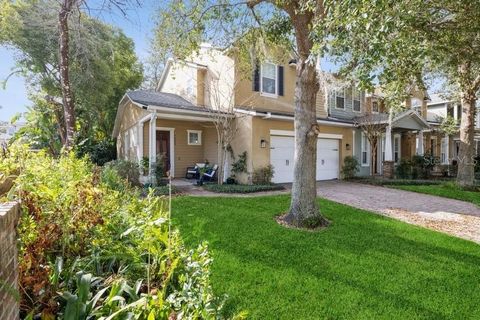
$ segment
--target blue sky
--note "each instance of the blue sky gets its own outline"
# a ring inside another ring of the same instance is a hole
[[[127,11],[127,18],[117,11],[96,13],[92,9],[91,14],[96,15],[101,19],[122,29],[126,35],[130,37],[134,40],[136,53],[140,60],[144,60],[148,57],[149,43],[154,25],[154,16],[160,2],[153,0],[143,0],[141,7],[133,9]],[[7,83],[5,89],[0,88],[0,120],[7,121],[11,119],[17,113],[26,111],[26,108],[30,103],[27,96],[27,90],[24,79],[18,76],[11,76]],[[0,81],[2,81],[11,73],[15,66],[14,56],[16,51],[0,46]]]

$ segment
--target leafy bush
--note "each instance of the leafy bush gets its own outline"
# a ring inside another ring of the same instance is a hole
[[[243,173],[247,172],[247,151],[242,152],[244,153],[238,155],[238,158],[232,165],[231,171],[235,177],[236,174]]]
[[[353,181],[367,184],[383,186],[394,185],[435,185],[444,183],[449,180],[442,180],[438,179],[434,180],[416,179],[418,180],[406,179],[386,179],[382,178],[362,177],[356,177]]]
[[[115,160],[117,151],[115,141],[107,139],[98,142],[88,139],[76,146],[76,153],[78,157],[88,156],[93,163],[97,165],[102,166],[106,163]]]
[[[265,191],[283,190],[284,186],[271,184],[267,185],[253,185],[231,184],[225,184],[221,185],[215,184],[205,184],[204,189],[214,192],[223,193],[251,193]]]
[[[403,159],[402,159],[397,167],[396,166],[395,173],[396,177],[400,179],[409,179],[411,178],[412,166],[411,161]]]
[[[125,160],[118,159],[107,163],[105,165],[103,168],[104,171],[113,170],[123,179],[127,181],[134,186],[140,186],[139,178],[140,176],[139,167],[137,163]]]
[[[359,170],[360,166],[359,162],[356,157],[350,156],[348,156],[344,158],[344,163],[341,172],[345,180],[346,179],[350,179],[354,177]]]
[[[253,184],[258,185],[270,184],[274,174],[274,169],[272,165],[266,165],[268,166],[258,168],[254,170],[252,180]]]
[[[171,228],[166,203],[151,191],[146,197],[142,197],[127,184],[122,188],[111,189],[108,182],[102,182],[94,165],[86,159],[78,159],[72,154],[55,159],[41,152],[22,159],[10,198],[21,201],[23,211],[18,230],[20,239],[19,272],[22,318],[37,315],[42,318],[91,319],[106,317],[116,319],[219,318],[222,302],[213,295],[209,280],[209,271],[212,260],[204,243],[194,250],[186,250],[177,231]],[[0,167],[12,159],[2,158]],[[109,179],[113,180],[119,177],[110,172]]]

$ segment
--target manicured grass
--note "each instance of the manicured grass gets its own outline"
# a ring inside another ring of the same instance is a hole
[[[204,184],[204,189],[209,191],[221,193],[252,193],[265,191],[284,190],[284,186],[272,184],[264,185],[252,185],[230,184],[225,184],[221,185],[215,184]]]
[[[469,191],[463,190],[459,188],[452,184],[443,184],[441,185],[402,185],[388,186],[390,187],[410,191],[439,196],[454,199],[470,202],[480,206],[480,192],[476,191]]]
[[[225,310],[230,314],[247,309],[251,319],[441,319],[447,318],[466,319],[480,319],[480,246],[473,243],[325,200],[320,200],[322,211],[332,223],[327,229],[319,232],[310,232],[284,228],[276,223],[274,216],[288,209],[289,196],[272,196],[251,198],[216,198],[178,197],[173,200],[173,218],[188,246],[195,246],[203,240],[208,240],[213,257],[212,282],[217,294],[229,294]]]

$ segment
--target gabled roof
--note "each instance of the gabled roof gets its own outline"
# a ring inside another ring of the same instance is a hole
[[[198,107],[188,101],[180,96],[175,94],[162,92],[158,92],[153,90],[134,90],[126,93],[127,96],[134,102],[147,106],[151,105],[154,106],[172,107],[174,108],[189,109],[193,108],[198,109]]]
[[[160,92],[153,90],[135,90],[131,91],[128,91],[121,100],[118,107],[112,136],[113,138],[117,137],[120,129],[121,121],[129,100],[135,106],[149,112],[155,111],[162,112],[166,114],[172,114],[195,115],[198,117],[205,117],[212,113],[224,113],[204,106],[197,106],[180,96],[172,93]]]
[[[400,128],[404,126],[407,119],[411,119],[418,125],[418,129],[418,130],[422,129],[426,129],[430,127],[428,123],[415,111],[412,109],[408,109],[396,115],[392,120],[392,124],[393,128]],[[378,114],[371,114],[357,117],[356,120],[357,123],[361,123],[363,121],[372,121],[379,124],[388,124],[388,119],[389,115],[385,113],[380,113]],[[411,129],[417,129],[412,127]]]

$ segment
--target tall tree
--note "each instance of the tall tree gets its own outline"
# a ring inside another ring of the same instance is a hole
[[[69,47],[70,40],[69,33],[69,19],[75,7],[79,5],[80,1],[78,0],[61,0],[60,4],[60,8],[58,16],[59,38],[59,68],[60,84],[62,95],[66,136],[64,145],[68,149],[74,145],[75,131],[75,115],[73,94],[69,77],[70,71],[70,56]]]
[[[109,33],[113,37],[117,31],[100,26],[100,22],[88,16],[86,9],[90,1],[86,0],[62,0],[58,1],[50,0],[0,0],[0,43],[11,46],[19,50],[21,54],[18,60],[21,72],[32,77],[30,82],[38,84],[51,96],[62,96],[63,116],[63,124],[65,135],[64,145],[68,148],[72,147],[77,134],[78,124],[76,123],[78,110],[77,104],[82,100],[81,93],[83,85],[88,82],[98,84],[95,78],[88,79],[93,74],[102,78],[94,68],[100,64],[98,59],[103,53],[101,49],[112,45],[111,41],[106,45],[101,42],[111,40],[104,35]],[[114,6],[123,13],[123,9],[137,2],[128,0],[108,0],[103,3],[102,7]],[[86,80],[82,83],[77,81],[82,78]]]
[[[163,49],[162,54],[168,54],[185,56],[196,50],[201,41],[208,41],[225,48],[234,46],[240,52],[246,52],[258,58],[258,48],[264,48],[265,43],[278,46],[285,44],[296,56],[296,82],[294,102],[295,106],[295,127],[296,155],[294,162],[294,176],[290,209],[285,220],[295,226],[312,228],[328,224],[327,220],[321,215],[316,199],[316,148],[318,133],[315,105],[319,85],[316,65],[317,55],[321,50],[325,35],[322,33],[324,20],[327,14],[327,8],[324,1],[275,1],[251,0],[246,2],[197,0],[184,2],[173,1],[163,8],[156,31],[156,48]]]
[[[437,0],[427,1],[419,0],[406,1],[384,0],[373,3],[361,1],[361,7],[352,7],[350,1],[340,1],[336,9],[330,16],[330,25],[332,29],[341,31],[332,44],[335,52],[343,57],[347,70],[367,84],[377,77],[384,81],[397,84],[399,89],[409,83],[414,82],[421,87],[422,81],[419,75],[433,72],[447,78],[449,83],[457,88],[462,107],[460,134],[460,145],[457,182],[460,186],[472,185],[474,181],[474,121],[478,94],[480,87],[480,38],[477,33],[480,28],[480,2],[473,0]],[[348,19],[351,23],[346,25]]]

